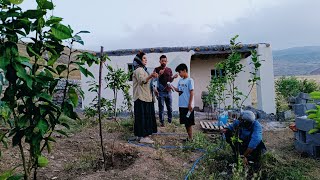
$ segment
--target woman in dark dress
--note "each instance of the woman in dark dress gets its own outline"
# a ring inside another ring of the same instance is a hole
[[[133,72],[133,90],[134,110],[134,114],[135,118],[134,123],[134,132],[135,136],[139,137],[141,143],[148,143],[152,144],[154,142],[149,136],[157,132],[157,127],[155,115],[154,101],[152,89],[152,79],[157,77],[157,73],[150,74],[147,70],[146,66],[147,64],[147,59],[145,53],[139,52],[134,59],[133,64],[135,70]]]

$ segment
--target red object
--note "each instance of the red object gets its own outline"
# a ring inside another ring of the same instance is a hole
[[[293,131],[295,132],[299,130],[297,129],[295,123],[293,123],[289,125],[289,128]]]

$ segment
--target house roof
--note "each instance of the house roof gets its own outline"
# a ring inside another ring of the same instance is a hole
[[[140,51],[142,51],[148,54],[149,53],[160,53],[181,52],[188,52],[192,50],[195,52],[195,55],[200,54],[227,54],[231,53],[230,46],[231,45],[210,45],[206,46],[200,46],[180,47],[158,47],[152,48],[132,49],[124,49],[109,51],[105,51],[104,53],[109,55],[107,56],[119,56],[134,55],[138,53]],[[254,49],[258,47],[258,44],[241,44],[239,49],[238,50],[239,52],[244,53],[249,52]],[[270,44],[264,43],[261,44],[265,44],[270,47]],[[98,56],[101,53],[97,53]]]

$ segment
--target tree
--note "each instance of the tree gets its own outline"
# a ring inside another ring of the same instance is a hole
[[[92,74],[86,69],[84,65],[91,65],[98,60],[88,53],[84,53],[78,56],[78,61],[71,60],[71,56],[74,52],[72,47],[74,43],[84,44],[79,34],[88,32],[83,30],[78,33],[74,33],[71,27],[61,24],[62,18],[54,16],[49,16],[47,12],[54,9],[54,5],[51,1],[43,0],[37,0],[37,8],[24,11],[16,4],[24,1],[2,0],[0,4],[0,68],[4,74],[0,74],[1,79],[5,79],[9,82],[0,103],[2,111],[7,113],[1,115],[1,121],[8,126],[10,131],[0,134],[2,143],[8,136],[12,138],[12,146],[19,146],[24,172],[24,179],[30,179],[32,171],[34,180],[37,176],[37,168],[46,166],[48,162],[47,158],[43,156],[42,152],[46,149],[51,152],[51,143],[57,141],[51,136],[53,132],[68,135],[62,130],[55,129],[59,125],[69,128],[66,119],[77,119],[78,117],[74,110],[78,103],[78,94],[82,94],[80,88],[69,84],[68,80],[70,72],[80,70],[85,76],[92,76]],[[62,104],[58,105],[54,104],[52,98],[56,92],[56,87],[59,81],[66,78],[66,84],[63,93],[63,97]],[[69,55],[68,53],[69,60],[67,65],[60,65],[56,66],[56,61],[63,53],[65,47],[62,43],[68,43]],[[29,57],[20,56],[18,44],[23,44],[26,51]],[[29,151],[25,155],[25,149]],[[63,76],[64,71],[67,75]]]

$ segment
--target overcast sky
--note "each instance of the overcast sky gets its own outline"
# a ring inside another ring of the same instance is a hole
[[[129,48],[139,48],[165,46],[189,46],[204,45],[227,44],[232,36],[238,34],[240,35],[239,40],[244,43],[253,43],[264,42],[271,43],[273,49],[281,49],[298,46],[320,45],[320,0],[88,0],[53,0],[56,7],[52,15],[63,17],[65,24],[69,24],[75,31],[86,30],[92,32],[88,35],[82,35],[86,45],[78,48],[99,51],[100,46],[104,46],[106,50],[111,50]],[[22,6],[25,8],[35,8],[35,0],[24,0]]]

